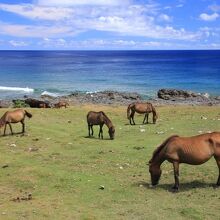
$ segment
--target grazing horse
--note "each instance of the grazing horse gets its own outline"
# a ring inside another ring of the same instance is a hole
[[[60,108],[63,107],[68,108],[66,107],[70,105],[66,102],[64,101],[59,101],[59,102],[54,104],[55,109],[56,108]]]
[[[146,102],[147,103],[140,103],[136,102],[128,105],[127,112],[127,117],[130,122],[131,125],[135,125],[134,118],[135,112],[139,113],[140,114],[145,114],[144,121],[143,119],[143,124],[149,123],[148,122],[149,113],[153,112],[153,123],[155,124],[158,117],[157,113],[154,106],[150,103]],[[133,124],[132,122],[133,120]]]
[[[19,109],[12,111],[8,111],[4,113],[0,120],[0,128],[4,126],[5,126],[4,131],[4,136],[6,131],[6,126],[9,125],[11,132],[12,136],[13,135],[12,126],[11,128],[11,123],[16,123],[20,122],[22,125],[22,133],[26,132],[25,131],[25,125],[24,121],[25,117],[26,116],[30,118],[32,117],[32,114],[31,114],[25,110],[21,109]]]
[[[93,135],[93,125],[98,125],[100,126],[99,135],[99,139],[101,135],[102,140],[103,138],[103,132],[102,128],[104,124],[108,127],[109,131],[108,132],[111,140],[115,139],[114,138],[115,129],[111,121],[103,111],[97,112],[91,111],[87,114],[87,118],[88,128],[89,136]],[[92,132],[90,135],[90,128]]]
[[[151,175],[151,179],[152,185],[157,185],[159,181],[162,172],[160,167],[162,163],[166,160],[173,164],[174,174],[175,183],[172,189],[176,191],[179,189],[179,164],[184,163],[194,165],[199,165],[204,163],[209,160],[213,155],[218,165],[219,170],[219,174],[217,182],[217,186],[220,186],[220,132],[214,132],[212,133],[208,133],[190,137],[186,137],[172,136],[165,140],[154,152],[152,158],[149,162],[149,171]]]

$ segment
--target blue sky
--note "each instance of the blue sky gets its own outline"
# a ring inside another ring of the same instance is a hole
[[[214,0],[144,0],[32,0],[0,0],[0,50],[6,49],[25,50],[31,49],[48,50],[54,49],[67,50],[122,49],[216,49],[220,49],[220,1]]]

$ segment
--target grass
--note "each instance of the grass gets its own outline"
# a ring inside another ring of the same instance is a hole
[[[31,120],[26,119],[27,132],[25,136],[18,135],[1,137],[0,158],[0,219],[125,219],[219,219],[220,213],[219,207],[220,197],[219,189],[215,189],[211,186],[217,181],[218,171],[214,158],[200,166],[180,165],[180,193],[172,194],[169,190],[174,182],[173,176],[172,165],[165,161],[162,167],[163,172],[159,185],[155,188],[149,188],[150,178],[146,164],[151,157],[153,151],[164,139],[173,134],[183,135],[187,136],[220,129],[220,107],[174,107],[157,107],[161,119],[155,124],[141,125],[144,116],[135,116],[137,126],[129,126],[126,117],[126,107],[88,106],[76,106],[65,109],[27,109],[34,115]],[[116,137],[114,141],[109,140],[106,126],[104,130],[104,140],[98,140],[98,127],[94,128],[94,138],[87,138],[86,113],[90,110],[104,110],[112,120],[116,128]],[[18,197],[24,197],[31,192],[33,199],[28,201],[12,201]],[[17,124],[12,127],[17,132],[21,130],[21,125]],[[0,112],[1,116],[6,110],[1,108]],[[104,185],[104,190],[99,189],[100,185]],[[7,168],[1,168],[4,164],[8,164]],[[201,119],[201,115],[208,119]]]

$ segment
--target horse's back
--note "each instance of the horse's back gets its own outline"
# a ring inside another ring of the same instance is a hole
[[[22,109],[17,109],[13,111],[7,111],[5,114],[5,120],[11,123],[15,123],[23,119],[25,115],[25,111]]]
[[[152,110],[152,104],[147,102],[143,103],[138,103],[138,102],[134,105],[136,112],[141,113],[151,112]]]
[[[93,125],[98,125],[102,123],[102,112],[99,112],[89,111],[87,115],[87,123]]]
[[[194,164],[196,165],[201,164],[205,162],[210,159],[214,154],[215,156],[215,142],[213,139],[212,134],[204,134],[202,135],[195,136],[189,137],[176,137],[171,140],[170,141],[167,145],[166,148],[166,156],[168,159],[180,161],[178,162],[182,163]]]

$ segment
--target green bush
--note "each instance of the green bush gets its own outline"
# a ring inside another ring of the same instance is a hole
[[[15,100],[14,103],[14,108],[18,108],[31,107],[29,105],[24,102],[26,101],[20,100]]]

